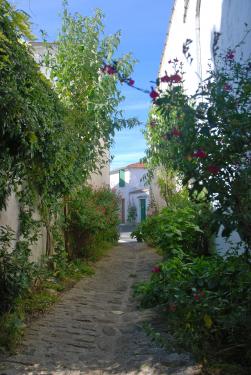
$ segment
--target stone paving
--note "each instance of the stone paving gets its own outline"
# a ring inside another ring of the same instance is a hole
[[[169,353],[152,342],[142,327],[143,322],[155,321],[153,311],[146,310],[142,311],[137,308],[137,303],[132,296],[132,285],[137,281],[143,280],[148,277],[152,267],[159,258],[157,254],[145,245],[130,242],[120,244],[97,264],[95,275],[81,280],[69,291],[63,295],[61,301],[43,316],[31,323],[27,330],[20,352],[7,358],[2,358],[0,365],[0,375],[14,375],[18,374],[37,375],[88,375],[125,374],[160,375],[164,374],[181,375],[194,375],[200,373],[199,368],[194,365],[188,354],[180,354],[170,351]]]

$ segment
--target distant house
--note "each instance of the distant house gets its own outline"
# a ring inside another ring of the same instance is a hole
[[[111,171],[110,174],[110,185],[111,189],[116,190],[120,194],[121,198],[121,223],[128,223],[133,222],[138,223],[142,221],[146,218],[148,212],[148,208],[150,203],[150,188],[145,179],[147,171],[143,163],[134,163],[128,165],[125,167]]]

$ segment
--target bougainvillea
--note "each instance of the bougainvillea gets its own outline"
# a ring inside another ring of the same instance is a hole
[[[196,197],[202,190],[214,206],[215,231],[222,223],[226,227],[222,235],[229,235],[231,231],[237,229],[242,238],[247,244],[251,245],[251,213],[251,165],[250,161],[251,129],[251,76],[250,71],[251,59],[244,60],[237,60],[235,51],[230,49],[223,55],[219,55],[216,59],[216,65],[214,69],[210,68],[207,79],[200,84],[195,95],[187,95],[183,88],[181,70],[177,73],[177,65],[174,66],[174,80],[167,79],[167,75],[161,78],[161,82],[168,82],[168,88],[155,99],[155,105],[150,116],[148,129],[146,134],[148,142],[147,154],[150,165],[155,166],[162,165],[167,169],[171,167],[179,173],[183,180],[183,184],[188,184],[192,196]]]

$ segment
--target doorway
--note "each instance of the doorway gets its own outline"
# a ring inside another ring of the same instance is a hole
[[[146,199],[144,198],[140,198],[140,220],[141,222],[145,220],[146,218]]]
[[[121,199],[121,223],[124,224],[125,224],[125,199]]]

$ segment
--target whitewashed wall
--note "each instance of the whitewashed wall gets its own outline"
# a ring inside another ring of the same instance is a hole
[[[185,78],[186,79],[185,86],[189,93],[194,93],[200,79],[205,79],[207,75],[208,64],[212,62],[212,48],[214,36],[214,32],[220,32],[221,36],[219,41],[219,45],[222,51],[226,51],[228,47],[232,48],[243,39],[245,31],[245,22],[251,27],[251,0],[176,0],[174,3],[172,16],[169,23],[166,43],[164,48],[159,71],[159,76],[164,75],[165,71],[172,73],[172,70],[168,60],[176,58],[184,62]],[[193,58],[192,64],[188,63],[183,54],[183,44],[187,39],[191,39],[190,52]],[[250,55],[251,49],[251,33],[249,33],[244,44],[239,51],[246,57]]]
[[[19,227],[20,223],[19,222],[19,217],[20,209],[18,201],[14,192],[12,192],[8,198],[6,204],[6,209],[0,211],[0,226],[7,226],[11,228],[14,233],[14,239],[11,245],[12,249],[15,247],[16,241],[20,240]],[[45,227],[41,227],[39,236],[38,241],[30,246],[31,252],[30,260],[37,262],[41,259],[41,256],[46,254],[46,247],[47,235]],[[33,215],[33,220],[41,220],[37,209]]]
[[[213,65],[213,53],[212,49],[215,33],[221,33],[218,46],[220,47],[219,52],[225,54],[228,48],[233,49],[243,38],[245,34],[245,22],[251,29],[251,0],[174,0],[173,12],[169,23],[167,37],[161,60],[159,72],[159,77],[163,76],[166,72],[172,74],[171,64],[169,64],[169,60],[176,58],[184,63],[185,79],[185,88],[189,94],[194,94],[199,82],[207,77],[208,64]],[[221,228],[215,244],[218,252],[224,253],[230,248],[231,244],[241,244],[239,234],[234,231],[228,240],[221,236]],[[246,36],[245,43],[236,52],[236,58],[240,58],[242,54],[244,59],[251,55],[251,32]],[[183,54],[183,44],[187,39],[191,39],[190,52],[193,59],[191,64],[188,62]],[[161,87],[164,88],[164,83]]]

